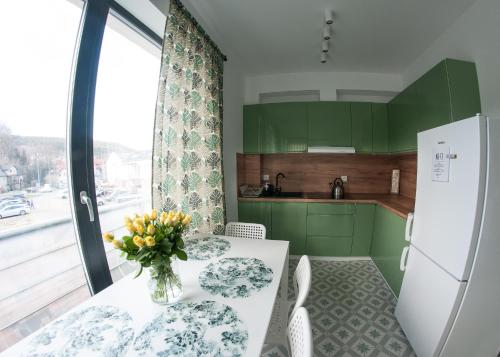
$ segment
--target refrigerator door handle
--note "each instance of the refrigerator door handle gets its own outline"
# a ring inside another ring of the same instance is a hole
[[[400,270],[404,272],[406,269],[406,263],[410,247],[408,246],[407,246],[403,248],[401,257],[400,262]]]
[[[412,229],[413,229],[414,215],[413,213],[408,213],[405,230],[405,240],[409,242],[411,241]]]

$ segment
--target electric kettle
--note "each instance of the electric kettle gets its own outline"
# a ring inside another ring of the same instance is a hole
[[[343,199],[344,197],[344,193],[343,182],[341,178],[335,178],[334,182],[332,183],[330,183],[330,185],[332,192],[332,198],[335,199]]]

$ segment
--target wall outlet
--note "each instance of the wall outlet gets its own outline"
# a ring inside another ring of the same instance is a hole
[[[262,175],[262,180],[265,181],[269,181],[269,175]]]
[[[341,180],[345,183],[349,182],[348,181],[348,176],[341,176]]]

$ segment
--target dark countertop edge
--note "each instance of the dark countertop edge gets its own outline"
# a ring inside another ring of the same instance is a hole
[[[335,203],[337,204],[354,203],[377,204],[404,219],[407,219],[408,213],[413,212],[415,203],[415,200],[404,196],[392,195],[386,195],[374,194],[372,198],[367,194],[362,194],[367,197],[354,197],[346,199],[337,200],[326,198],[310,198],[306,197],[300,198],[285,198],[263,197],[238,197],[238,201],[245,202],[286,202],[309,203]]]

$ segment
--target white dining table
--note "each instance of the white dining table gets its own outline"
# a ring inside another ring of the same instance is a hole
[[[183,290],[183,294],[178,302],[195,303],[208,300],[229,306],[237,315],[248,333],[245,347],[243,352],[243,356],[259,356],[263,347],[276,299],[282,299],[281,303],[287,300],[288,280],[288,255],[289,243],[286,241],[236,238],[225,236],[214,236],[200,233],[185,240],[207,237],[213,237],[221,239],[230,243],[230,247],[218,256],[214,256],[204,260],[189,260],[180,262],[179,267]],[[136,279],[132,273],[82,303],[41,329],[49,331],[58,320],[64,320],[65,316],[90,307],[109,306],[115,307],[120,311],[128,313],[130,317],[128,324],[131,328],[129,332],[136,339],[140,331],[144,331],[144,327],[166,310],[169,305],[159,305],[151,301],[147,286],[148,274],[144,273]],[[208,291],[200,285],[200,275],[212,262],[215,267],[225,258],[257,258],[273,271],[272,281],[261,289],[252,291],[247,297],[227,297]],[[33,346],[39,330],[3,352],[0,356],[18,356],[29,355],[36,351]],[[119,355],[128,356],[135,356],[139,354],[132,347],[134,343],[129,343]],[[286,322],[286,310],[278,312],[285,315],[280,318]],[[99,351],[94,351],[96,356],[100,355]]]

